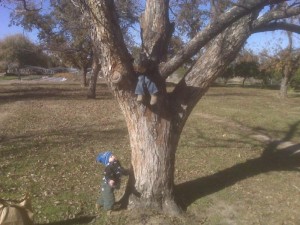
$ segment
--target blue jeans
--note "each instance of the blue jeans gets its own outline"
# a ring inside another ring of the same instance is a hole
[[[158,92],[158,90],[156,84],[152,81],[146,76],[144,75],[140,75],[138,78],[138,82],[135,90],[135,94],[140,95],[145,95],[145,91],[146,89],[149,93],[150,94],[154,94]]]
[[[100,197],[98,198],[97,203],[98,204],[101,206],[103,206],[104,210],[112,210],[113,206],[115,202],[114,189],[108,184],[104,181],[102,181]]]

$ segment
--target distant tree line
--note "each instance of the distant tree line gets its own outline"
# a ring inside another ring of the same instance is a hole
[[[253,78],[257,80],[260,80],[262,85],[266,87],[269,86],[285,86],[281,88],[290,87],[295,89],[300,87],[300,50],[296,50],[290,51],[286,49],[278,51],[278,54],[270,55],[265,51],[257,55],[250,51],[245,50],[241,51],[239,55],[236,60],[231,63],[220,77],[222,78],[225,84],[227,84],[228,80],[235,77],[239,77],[243,79],[242,84],[244,86],[247,79]]]
[[[289,66],[294,68],[287,85],[294,89],[300,88],[300,50],[294,50],[290,52],[286,49],[279,51],[279,53],[275,55],[269,55],[266,51],[257,55],[250,51],[243,49],[234,62],[231,63],[220,77],[223,79],[224,84],[227,84],[228,80],[237,77],[242,78],[242,86],[245,86],[246,80],[252,78],[261,81],[261,84],[266,87],[271,86],[279,86],[284,77],[284,68]],[[54,71],[47,70],[47,68],[64,67],[74,66],[77,63],[70,63],[70,59],[64,58],[52,53],[51,51],[44,51],[39,45],[35,44],[22,34],[9,36],[2,40],[0,40],[0,72],[8,74],[11,73],[18,74],[16,73],[27,74],[51,74],[55,72],[60,72],[59,68]],[[176,38],[173,40],[175,49],[176,47]],[[44,70],[36,67],[41,67],[45,68]],[[138,51],[138,49],[133,49],[133,51]]]
[[[0,72],[9,73],[9,70],[16,71],[27,66],[35,66],[47,68],[52,67],[58,66],[59,62],[57,58],[50,55],[52,54],[47,54],[35,44],[23,35],[19,34],[15,35],[9,36],[4,39],[0,41]]]

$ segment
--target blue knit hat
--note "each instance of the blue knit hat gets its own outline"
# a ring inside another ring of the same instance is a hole
[[[109,159],[112,154],[112,152],[108,151],[102,153],[101,154],[100,152],[96,159],[96,161],[101,163],[106,166],[107,165],[109,164]]]

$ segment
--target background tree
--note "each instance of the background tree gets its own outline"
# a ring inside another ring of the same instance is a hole
[[[184,1],[171,1],[172,10],[174,19],[175,20],[177,25],[176,29],[177,33],[181,36],[186,36],[190,38],[194,37],[201,28],[203,28],[205,22],[209,18],[208,11],[206,10],[201,10],[200,7],[202,3],[203,5],[203,0],[186,0]]]
[[[6,38],[0,42],[0,60],[2,67],[2,72],[4,69],[5,73],[11,67],[15,67],[17,70],[22,67],[27,66],[37,66],[48,67],[48,61],[49,57],[42,52],[38,47],[27,38],[22,35],[14,35]]]
[[[220,79],[221,77],[224,81],[225,86],[228,83],[229,79],[233,78],[235,75],[235,66],[233,62],[232,64],[230,64],[220,76]]]
[[[300,68],[296,71],[295,75],[291,81],[291,87],[297,90],[299,90],[300,86]]]
[[[49,5],[46,10],[43,10],[45,6],[38,4],[33,1],[18,1],[15,9],[11,15],[11,23],[15,25],[21,26],[30,31],[34,28],[38,30],[38,40],[39,38],[41,48],[51,52],[57,57],[60,58],[62,66],[67,66],[79,68],[81,70],[82,76],[83,86],[87,86],[87,81],[86,77],[88,70],[92,63],[92,42],[89,33],[90,25],[80,10],[71,3],[71,1],[64,0],[60,1],[47,1]],[[26,2],[26,9],[24,9],[24,2]],[[46,1],[41,1],[45,4],[46,4]]]
[[[289,31],[287,34],[288,36],[289,44],[287,48],[288,49],[283,50],[280,55],[280,61],[277,65],[277,69],[282,73],[282,79],[280,87],[280,95],[283,99],[287,97],[287,92],[289,84],[298,69],[300,65],[300,56],[299,52],[293,51],[293,46],[292,35]]]
[[[235,72],[235,76],[238,76],[243,78],[242,86],[243,85],[244,87],[246,79],[251,78],[255,78],[259,77],[260,72],[259,70],[259,66],[258,57],[251,52],[243,50],[239,55],[236,60],[236,63],[234,68]]]
[[[257,78],[261,80],[264,87],[268,87],[273,86],[273,75],[270,71],[265,69],[260,65],[259,69],[259,73]]]
[[[293,49],[292,44],[292,39],[289,34],[289,44],[287,48],[280,50],[275,54],[271,55],[267,52],[263,52],[261,55],[261,69],[268,74],[272,74],[272,79],[276,82],[280,82],[280,88],[279,94],[282,98],[286,98],[289,85],[295,75],[296,75],[300,65],[300,55],[299,50]]]
[[[62,60],[64,66],[70,66],[78,68],[82,71],[82,76],[83,86],[87,86],[87,76],[88,68],[92,67],[93,55],[94,55],[93,50],[96,50],[91,41],[91,24],[87,13],[82,13],[78,7],[68,0],[53,0],[51,1],[42,1],[44,5],[37,4],[35,1],[20,1],[15,10],[11,16],[13,24],[22,26],[29,31],[35,28],[39,30],[38,38],[43,48],[50,51]],[[126,44],[130,49],[134,44],[133,37],[128,31],[137,20],[136,12],[138,3],[134,0],[117,0],[116,5],[117,13]],[[89,86],[88,97],[95,96],[95,93],[90,93],[96,90],[96,83],[94,79]],[[49,5],[46,10],[43,10],[47,2]],[[96,80],[97,75],[91,77]],[[24,11],[24,5],[26,5],[26,9]]]

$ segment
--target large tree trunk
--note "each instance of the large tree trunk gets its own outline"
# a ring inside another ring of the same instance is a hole
[[[131,187],[132,194],[129,199],[129,208],[150,208],[160,210],[172,214],[177,214],[180,210],[174,200],[174,176],[175,154],[182,129],[188,116],[198,101],[208,89],[209,85],[220,75],[234,58],[246,40],[250,33],[249,29],[251,16],[247,16],[239,21],[226,31],[213,40],[204,54],[175,89],[174,93],[170,94],[166,93],[164,79],[159,79],[159,100],[156,106],[152,107],[148,103],[139,105],[134,94],[134,90],[136,82],[131,59],[124,43],[120,29],[117,25],[117,20],[114,8],[113,1],[109,0],[98,1],[94,0],[88,0],[95,28],[96,38],[100,43],[102,73],[111,87],[125,117],[129,134],[132,153],[132,165],[134,177]],[[169,40],[170,24],[167,17],[168,0],[147,1],[145,13],[141,19],[143,50],[149,58],[155,64],[164,58],[167,50],[161,46],[167,46]],[[150,76],[159,77],[159,70],[152,70]],[[114,75],[121,76],[120,82],[114,83]]]
[[[143,47],[143,51],[152,63],[152,68],[149,75],[159,80],[158,86],[160,98],[156,106],[152,108],[149,103],[138,105],[134,91],[137,80],[132,64],[133,60],[126,48],[118,22],[114,4],[114,1],[108,0],[99,1],[95,0],[89,0],[88,3],[91,17],[95,25],[94,36],[95,40],[99,45],[101,69],[104,77],[113,91],[116,98],[126,119],[132,151],[132,165],[134,177],[134,181],[131,186],[131,194],[129,203],[129,207],[134,208],[146,208],[150,207],[153,209],[162,210],[171,214],[177,214],[179,209],[174,200],[174,174],[175,152],[179,138],[174,136],[171,125],[171,115],[168,110],[166,97],[165,82],[159,75],[157,68],[159,62],[166,57],[168,44],[171,34],[172,28],[168,18],[168,1],[164,0],[148,1],[145,12],[141,19]]]
[[[135,181],[132,185],[133,194],[130,196],[129,207],[132,208],[150,208],[166,212],[169,214],[178,214],[180,211],[174,200],[174,175],[175,153],[177,147],[178,139],[172,132],[171,115],[166,112],[161,111],[153,112],[150,108],[143,105],[139,105],[136,112],[128,111],[125,115],[127,123],[129,134],[132,153],[132,164]],[[162,105],[159,109],[166,110]]]
[[[175,155],[181,132],[187,117],[198,100],[207,90],[210,83],[219,76],[235,57],[251,32],[248,26],[251,16],[247,16],[215,39],[202,57],[198,61],[195,66],[180,84],[181,88],[175,90],[170,99],[167,97],[161,101],[159,107],[153,109],[143,105],[125,111],[125,115],[129,132],[130,140],[132,151],[132,163],[135,180],[134,189],[139,193],[135,197],[131,196],[130,201],[131,207],[149,207],[159,209],[172,214],[180,212],[174,200],[173,192],[174,188],[174,173]],[[180,101],[173,101],[174,95],[178,95],[176,99]],[[204,75],[200,77],[195,75],[200,73]],[[216,59],[211,62],[211,58]]]
[[[154,1],[147,1],[145,13],[141,16],[141,26],[142,50],[151,62],[151,68],[148,68],[147,75],[152,77],[156,83],[159,89],[159,101],[153,108],[149,104],[143,105],[138,105],[136,109],[124,110],[129,133],[132,152],[132,165],[135,181],[132,187],[133,193],[130,197],[130,207],[141,208],[150,208],[164,211],[170,214],[177,214],[181,211],[174,200],[174,176],[175,154],[179,138],[173,130],[172,125],[172,115],[169,110],[165,85],[165,81],[158,72],[158,63],[166,58],[168,46],[173,29],[173,25],[169,23],[168,12],[168,0],[158,0]]]

